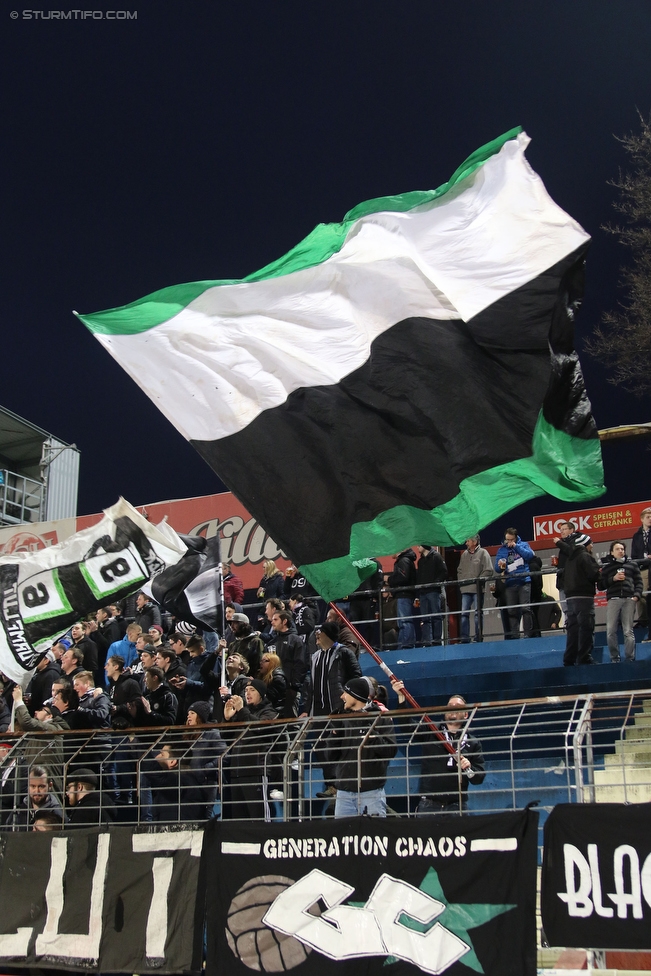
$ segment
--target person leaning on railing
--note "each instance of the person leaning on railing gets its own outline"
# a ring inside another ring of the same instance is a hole
[[[442,812],[453,812],[466,809],[469,784],[481,785],[485,777],[485,767],[481,742],[464,730],[468,719],[468,713],[465,699],[460,695],[453,695],[448,702],[448,707],[456,710],[445,713],[443,727],[439,729],[443,736],[443,742],[421,716],[414,716],[413,721],[420,722],[415,737],[415,743],[421,746],[421,773],[419,783],[419,800],[414,814],[419,817]],[[402,681],[394,679],[391,683],[401,705],[405,701]],[[455,750],[456,755],[452,755],[446,744]]]
[[[245,689],[244,699],[238,695],[231,696],[224,704],[224,717],[226,722],[247,723],[253,726],[241,734],[242,728],[233,728],[233,734],[239,737],[231,750],[230,783],[230,797],[234,807],[235,819],[270,819],[268,796],[269,775],[272,759],[270,751],[277,732],[270,725],[255,727],[255,723],[277,719],[277,713],[266,697],[266,687],[263,681],[252,679]]]

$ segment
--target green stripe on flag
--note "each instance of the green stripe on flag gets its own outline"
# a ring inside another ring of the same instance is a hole
[[[459,492],[453,499],[429,511],[409,506],[397,506],[384,512],[371,521],[353,525],[351,531],[351,547],[348,555],[314,564],[300,566],[301,570],[324,600],[328,601],[348,595],[377,567],[367,559],[359,557],[361,553],[373,553],[378,556],[396,554],[412,544],[453,545],[462,543],[470,536],[504,514],[504,498],[509,498],[509,509],[546,493],[567,502],[582,502],[596,498],[605,492],[600,442],[597,438],[585,439],[574,437],[551,426],[540,413],[533,438],[533,455],[488,469],[461,482]]]
[[[373,199],[360,204],[347,213],[342,222],[318,225],[307,237],[282,257],[242,279],[207,280],[167,287],[124,306],[90,314],[75,313],[94,335],[132,335],[147,331],[173,318],[209,288],[260,281],[283,276],[315,266],[325,261],[341,249],[353,224],[362,217],[381,212],[405,212],[437,201],[499,151],[505,143],[517,137],[523,128],[516,127],[478,149],[461,164],[448,181],[436,189],[428,191],[416,191]]]

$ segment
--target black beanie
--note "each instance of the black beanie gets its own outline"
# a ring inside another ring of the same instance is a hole
[[[189,707],[188,711],[192,711],[195,712],[199,720],[200,724],[205,724],[209,722],[211,709],[208,701],[201,700],[194,703]]]
[[[263,681],[259,679],[251,679],[248,684],[255,689],[260,695],[263,700],[266,697],[267,687]]]
[[[343,690],[357,700],[365,703],[369,701],[371,695],[369,681],[364,677],[356,677],[347,682]]]

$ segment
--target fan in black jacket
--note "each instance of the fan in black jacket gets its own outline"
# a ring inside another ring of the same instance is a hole
[[[238,737],[230,752],[231,760],[230,776],[231,782],[231,795],[237,819],[246,818],[270,821],[270,811],[267,796],[267,789],[274,760],[274,747],[279,740],[283,727],[276,729],[271,725],[262,725],[256,728],[255,723],[277,719],[277,713],[266,697],[266,688],[263,682],[253,678],[245,689],[245,701],[238,695],[231,696],[224,705],[224,716],[227,722],[252,724],[251,728],[234,728],[232,733]]]
[[[604,559],[599,581],[599,587],[607,592],[607,640],[611,661],[615,663],[620,662],[620,655],[618,635],[618,626],[620,621],[624,635],[626,660],[635,660],[636,644],[633,626],[636,606],[642,595],[643,585],[640,569],[636,563],[626,558],[625,544],[618,540],[611,543],[609,555]]]
[[[325,762],[335,766],[335,785],[336,791],[335,818],[366,815],[386,817],[386,804],[385,787],[389,762],[395,756],[397,749],[392,720],[369,700],[372,686],[366,677],[353,678],[346,684],[341,696],[344,707],[344,718],[333,721],[330,733],[325,743]]]

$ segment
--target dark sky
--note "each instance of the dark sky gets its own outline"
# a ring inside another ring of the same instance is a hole
[[[472,150],[519,123],[533,139],[527,156],[554,199],[593,235],[586,299],[578,324],[578,346],[617,298],[618,265],[625,255],[599,226],[610,219],[614,190],[606,184],[626,159],[614,137],[636,127],[636,107],[646,115],[651,105],[651,5],[648,0],[547,0],[543,3],[341,2],[242,2],[238,0],[120,0],[113,4],[90,3],[90,10],[137,9],[137,20],[43,20],[4,3],[3,71],[5,276],[1,404],[82,449],[79,513],[96,512],[123,495],[135,504],[220,490],[218,479],[72,314],[124,304],[166,285],[189,280],[242,277],[284,253],[320,222],[338,220],[354,205],[372,196],[439,186]],[[650,455],[639,441],[604,447],[608,504],[649,497]],[[607,384],[604,371],[584,353],[582,360],[598,426],[651,420],[651,406]],[[568,507],[545,497],[517,512],[524,535],[530,535],[530,515]]]

